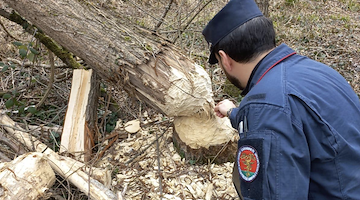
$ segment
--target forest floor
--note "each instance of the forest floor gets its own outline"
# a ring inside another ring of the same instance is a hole
[[[103,138],[117,132],[119,136],[109,149],[103,152],[112,138],[98,143],[93,155],[103,155],[100,159],[89,163],[89,165],[106,168],[111,171],[112,177],[111,189],[122,192],[124,199],[172,199],[238,199],[231,177],[233,163],[213,164],[196,165],[193,161],[183,160],[176,152],[172,143],[172,119],[156,112],[141,102],[122,91],[115,91],[109,86],[101,83],[102,93],[100,97],[98,110],[99,122],[98,126]],[[55,127],[60,129],[48,132],[39,139],[53,149],[57,150],[71,86],[72,69],[64,65],[60,60],[56,58],[55,80],[49,95],[38,109],[33,109],[42,99],[47,89],[51,73],[47,50],[30,35],[23,32],[22,28],[0,16],[0,97],[0,110],[6,111],[9,116],[27,130],[30,130],[29,125]],[[301,54],[328,65],[344,76],[356,93],[360,95],[359,73],[360,69],[360,1],[348,0],[328,0],[324,1],[306,0],[272,0],[270,4],[270,15],[277,33],[277,44],[285,43]],[[183,53],[205,68],[212,79],[215,102],[228,98],[235,101],[239,100],[238,92],[232,93],[226,92],[227,83],[224,76],[217,66],[209,66],[206,62],[208,54],[207,45],[201,35],[201,31],[207,22],[227,1],[214,0],[202,10],[181,35],[175,44],[181,48]],[[121,9],[125,8],[129,10],[129,19],[141,26],[152,27],[156,24],[149,13],[156,13],[161,16],[160,8],[164,8],[168,1],[133,1],[92,1],[102,8]],[[172,40],[180,35],[172,34],[171,30],[177,30],[178,23],[169,19],[183,18],[198,11],[205,1],[176,1],[160,32]],[[50,199],[87,199],[86,195],[70,184],[64,184],[61,177],[57,176],[57,181],[51,190]],[[122,131],[125,123],[135,119],[140,120],[142,125],[140,130],[133,134]],[[26,59],[21,59],[21,49],[29,49],[29,43],[40,52],[35,63],[31,61],[30,50]],[[11,159],[19,155],[12,149],[0,144],[0,150]],[[0,1],[0,8],[9,9],[5,4]],[[0,135],[5,134],[3,129],[0,129]],[[156,136],[161,136],[157,143]]]

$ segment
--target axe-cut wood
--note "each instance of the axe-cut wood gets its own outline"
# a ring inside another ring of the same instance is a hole
[[[64,178],[68,180],[81,191],[87,195],[92,199],[101,200],[113,200],[118,199],[114,192],[113,192],[103,184],[98,181],[83,171],[85,165],[82,163],[71,158],[59,155],[55,152],[42,143],[34,137],[27,133],[2,111],[0,109],[0,122],[4,127],[5,130],[20,142],[30,149],[37,152],[42,152],[44,156],[48,161],[53,170],[60,174]],[[109,178],[109,174],[105,172],[103,176]]]

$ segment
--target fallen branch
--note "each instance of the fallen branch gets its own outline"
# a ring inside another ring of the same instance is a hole
[[[12,120],[0,110],[0,123],[5,124],[4,129],[10,134],[11,134],[27,147],[35,151],[43,153],[45,158],[49,161],[49,163],[53,170],[60,174],[63,178],[68,180],[81,191],[87,195],[92,199],[101,200],[116,200],[117,196],[105,186],[101,183],[93,178],[83,171],[85,166],[83,163],[77,161],[67,157],[59,155],[38,140],[27,133],[23,131],[18,131],[22,129]],[[107,173],[102,173],[101,178],[109,178]],[[92,168],[94,170],[92,173],[96,171]]]
[[[24,65],[24,67],[34,66],[33,65],[36,67],[47,68],[51,68],[51,65],[45,64],[41,64],[41,63],[39,64],[35,63],[35,66],[33,62],[25,62]],[[23,62],[13,58],[6,58],[7,61],[10,61],[16,64],[21,65],[22,63]],[[58,68],[71,68],[68,65],[64,64],[55,64],[55,67]]]
[[[12,150],[18,155],[21,155],[27,152],[25,150],[20,144],[21,143],[15,142],[6,137],[3,133],[4,132],[0,132],[0,143],[2,143],[8,147]]]

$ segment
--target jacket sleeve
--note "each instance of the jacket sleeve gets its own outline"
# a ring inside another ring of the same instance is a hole
[[[308,144],[300,122],[296,120],[294,116],[287,109],[267,104],[251,104],[235,111],[231,114],[230,119],[234,127],[239,131],[240,139],[238,142],[238,149],[235,166],[238,167],[240,183],[241,183],[241,192],[245,200],[270,199],[290,199],[294,200],[299,199],[308,199],[309,182],[310,172],[310,158]]]

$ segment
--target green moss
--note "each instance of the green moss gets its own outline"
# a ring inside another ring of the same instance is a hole
[[[68,51],[64,49],[53,40],[49,37],[44,34],[40,29],[36,29],[38,30],[35,35],[36,38],[58,57],[65,63],[72,67],[76,69],[81,68],[85,68],[80,64],[73,58],[73,54]],[[30,24],[19,15],[13,11],[9,16],[10,20],[22,26],[25,31],[31,34],[35,33],[36,27]]]
[[[73,57],[73,54],[62,48],[58,45],[57,45],[55,41],[54,41],[49,37],[43,34],[39,33],[34,36],[39,39],[41,43],[42,43],[58,57],[65,63],[69,64],[73,68],[77,69],[81,68],[85,68],[82,65],[77,62],[76,61]]]

